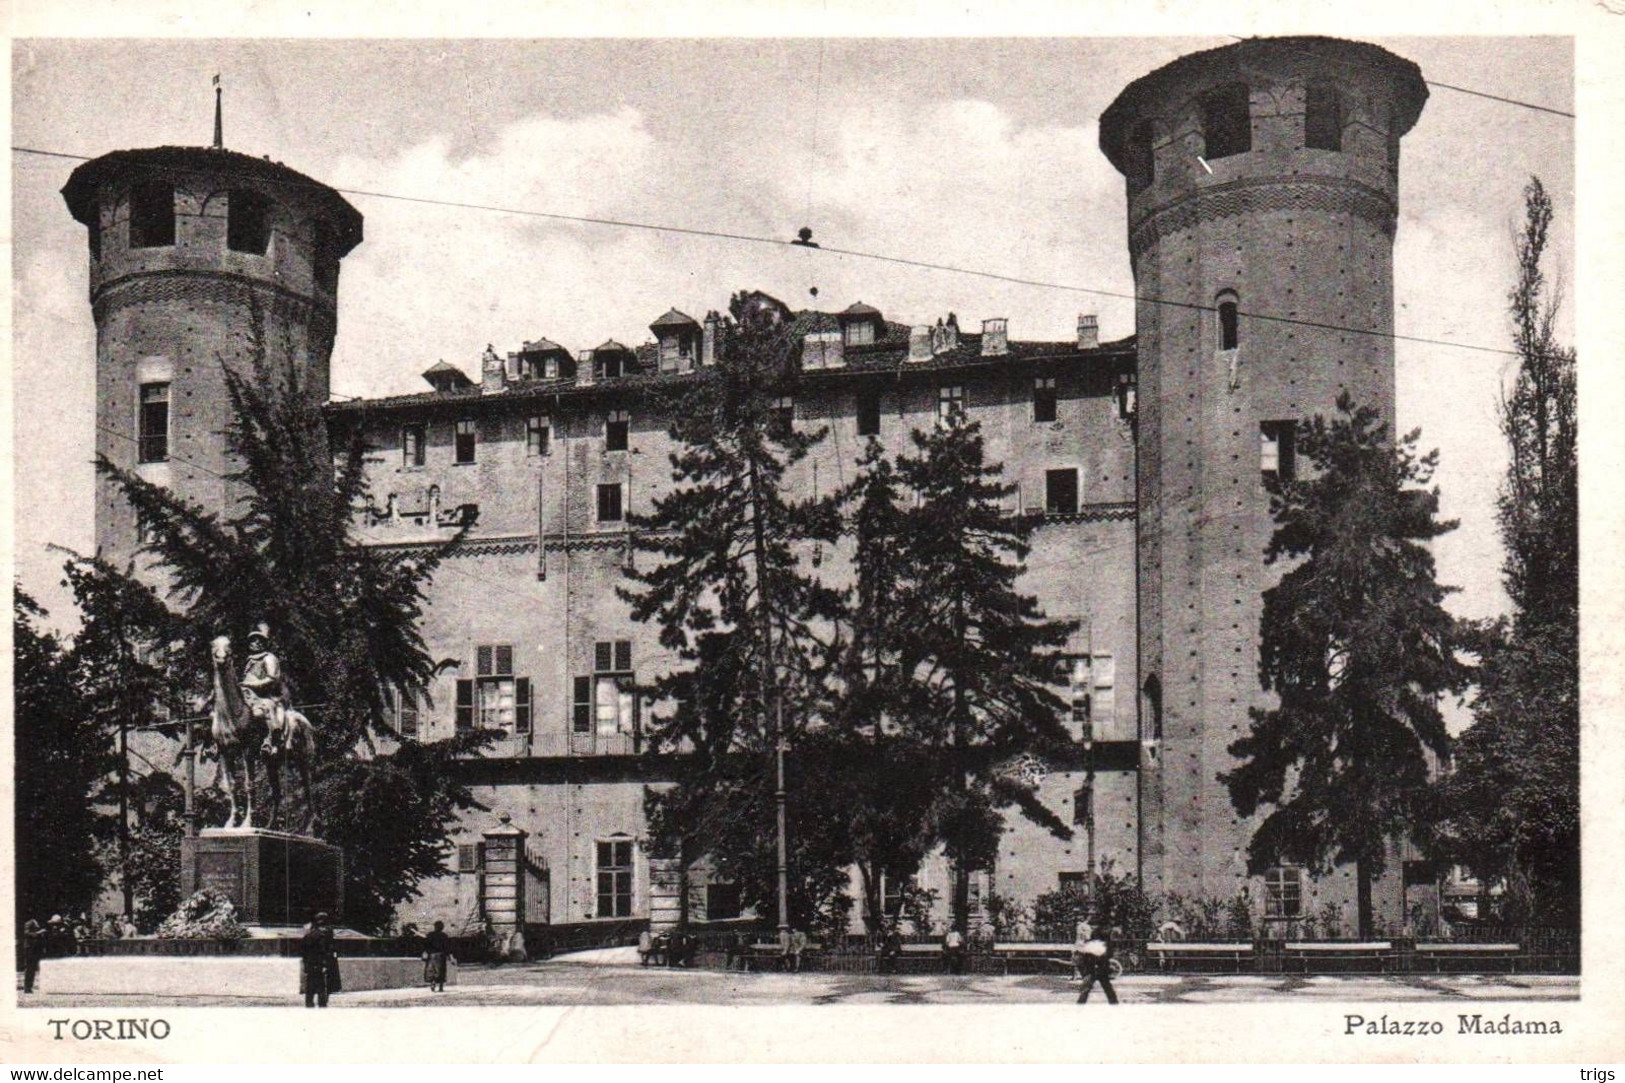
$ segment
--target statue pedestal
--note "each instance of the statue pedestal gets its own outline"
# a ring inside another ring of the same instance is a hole
[[[342,918],[344,869],[341,849],[307,836],[255,829],[203,829],[197,837],[182,839],[181,888],[183,898],[208,887],[223,892],[234,904],[239,922],[252,926],[304,926],[319,912],[326,912],[336,925]]]

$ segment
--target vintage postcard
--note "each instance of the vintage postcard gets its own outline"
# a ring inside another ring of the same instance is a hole
[[[24,1064],[256,1061],[1617,1061],[1625,1045],[1618,974],[1617,589],[1619,382],[1614,371],[1620,18],[1611,5],[1500,6],[1489,19],[1426,3],[1334,20],[1267,6],[1231,22],[1204,6],[919,10],[906,20],[840,2],[761,11],[549,5],[504,20],[310,14],[15,10],[11,43],[10,630],[4,911],[16,953],[0,1056]]]

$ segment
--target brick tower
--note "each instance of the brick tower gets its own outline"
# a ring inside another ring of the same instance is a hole
[[[63,191],[69,210],[89,230],[89,289],[97,330],[97,452],[213,511],[227,507],[225,432],[230,414],[221,366],[245,364],[256,334],[274,366],[289,360],[302,371],[308,392],[325,402],[335,333],[339,260],[362,239],[362,216],[335,191],[277,163],[217,148],[165,147],[111,153],[77,167]],[[109,480],[97,479],[96,542],[103,554],[122,565],[138,543],[133,513]]]
[[[1100,118],[1100,148],[1127,180],[1129,245],[1137,292],[1139,533],[1138,586],[1142,770],[1140,849],[1144,881],[1155,890],[1230,897],[1246,884],[1246,846],[1254,825],[1239,820],[1217,775],[1232,763],[1226,747],[1248,729],[1248,708],[1268,705],[1257,679],[1261,594],[1277,574],[1261,557],[1270,532],[1267,477],[1293,471],[1292,422],[1331,409],[1344,389],[1392,422],[1395,397],[1392,250],[1396,225],[1399,140],[1415,122],[1428,93],[1417,66],[1375,46],[1325,38],[1257,39],[1183,57],[1129,85]],[[1351,874],[1342,871],[1303,892],[1341,903],[1354,895]]]

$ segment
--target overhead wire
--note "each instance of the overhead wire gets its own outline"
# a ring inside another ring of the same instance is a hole
[[[1218,311],[1214,305],[1028,277],[845,247],[798,245],[795,241],[774,237],[601,217],[574,215],[532,209],[323,185],[316,182],[285,181],[280,183],[365,197],[476,211],[755,244],[803,248],[809,253],[822,253],[925,270],[931,270],[1040,289],[1048,289],[1206,313]],[[1336,324],[1258,311],[1239,311],[1237,315],[1256,320],[1504,356],[1521,356],[1520,351],[1451,339],[1400,333],[1383,329]],[[13,152],[84,161],[93,160],[90,156],[12,145]],[[210,174],[206,171],[152,166],[153,172]]]

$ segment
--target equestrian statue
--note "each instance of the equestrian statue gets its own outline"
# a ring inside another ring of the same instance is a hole
[[[248,636],[249,655],[240,679],[237,672],[231,641],[225,634],[213,639],[211,657],[214,687],[212,737],[220,762],[220,775],[231,810],[224,828],[254,828],[253,791],[256,765],[263,759],[271,806],[266,828],[276,829],[281,812],[282,770],[291,763],[302,783],[305,811],[300,833],[310,833],[317,824],[311,788],[310,762],[314,753],[314,731],[308,719],[287,703],[287,687],[279,658],[272,652],[268,625],[261,621]],[[236,779],[239,770],[243,777],[243,810],[239,819]]]

